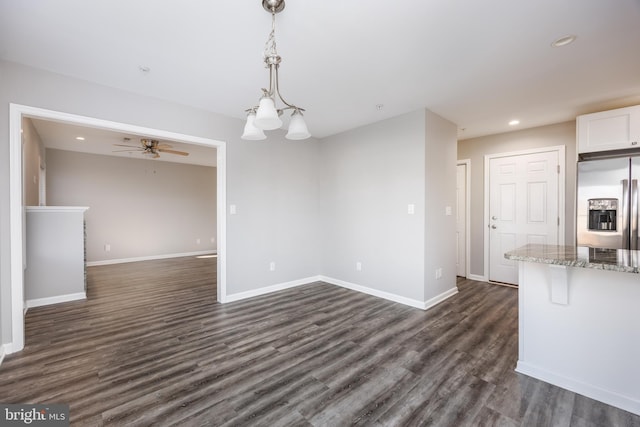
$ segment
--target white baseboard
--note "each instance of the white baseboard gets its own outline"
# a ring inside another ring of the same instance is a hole
[[[13,353],[13,347],[12,343],[6,343],[1,345],[0,346],[0,363],[1,363],[5,356],[9,354]]]
[[[428,300],[424,302],[424,311],[434,306],[455,295],[459,292],[458,288],[454,286],[454,287]]]
[[[458,293],[458,289],[455,287],[427,301],[421,301],[374,289],[364,286],[321,275],[319,280],[345,288],[388,300],[424,310],[429,308]]]
[[[226,303],[233,302],[262,295],[295,287],[319,281],[320,280],[319,276],[314,276],[305,278],[264,287],[244,292],[229,295],[221,302]]]
[[[51,297],[42,298],[27,300],[27,308],[37,307],[42,306],[60,303],[66,302],[86,299],[86,292],[81,292],[79,293],[69,294]]]
[[[516,372],[524,374],[551,384],[585,396],[630,412],[640,416],[640,401],[617,393],[553,373],[522,361],[517,362]]]
[[[119,259],[113,259],[98,261],[91,261],[86,263],[87,267],[96,266],[107,265],[125,263],[143,261],[165,259],[182,257],[215,254],[218,252],[215,250],[207,250],[205,251],[200,251],[184,253],[167,254],[159,255],[155,255],[139,257],[135,257]]]
[[[484,276],[477,275],[473,274],[469,274],[467,277],[468,279],[478,281],[484,282],[488,282],[488,277]]]
[[[448,298],[458,293],[457,287],[448,290],[426,301],[421,301],[378,290],[325,276],[313,276],[310,277],[264,287],[244,292],[228,295],[221,303],[227,303],[246,299],[307,284],[320,281],[352,290],[424,310],[425,310],[438,304]]]
[[[388,300],[424,310],[425,308],[425,303],[421,301],[374,289],[364,286],[325,276],[321,276],[320,280],[331,284],[363,293]]]

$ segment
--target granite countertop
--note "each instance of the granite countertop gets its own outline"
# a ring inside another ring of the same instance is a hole
[[[594,248],[579,246],[566,246],[533,244],[529,244],[505,253],[505,258],[510,260],[523,261],[569,266],[574,267],[598,269],[630,273],[640,273],[640,251],[636,250]]]

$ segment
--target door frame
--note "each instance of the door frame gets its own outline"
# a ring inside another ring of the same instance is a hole
[[[488,154],[484,156],[484,208],[483,225],[484,247],[484,273],[483,280],[488,282],[490,277],[489,270],[489,234],[487,230],[489,226],[490,190],[490,161],[495,158],[510,157],[532,154],[538,154],[548,152],[558,152],[558,158],[559,167],[558,178],[558,215],[559,219],[558,234],[558,241],[560,245],[565,245],[565,203],[566,181],[566,163],[565,159],[566,153],[566,147],[563,145],[555,146],[543,147],[531,149],[500,153]]]
[[[216,167],[217,179],[217,263],[217,297],[219,302],[225,302],[226,298],[226,188],[226,142],[222,141],[111,121],[11,103],[10,108],[9,133],[9,158],[10,240],[11,323],[11,342],[4,345],[5,353],[13,353],[24,349],[24,278],[23,271],[25,264],[24,251],[25,247],[23,214],[24,210],[22,195],[23,190],[22,163],[23,159],[21,130],[23,117],[29,117],[52,120],[77,125],[129,133],[143,134],[161,139],[168,139],[191,144],[215,147],[217,151],[217,163]]]
[[[470,178],[471,174],[471,159],[458,159],[456,166],[465,165],[465,238],[465,278],[468,278],[470,274],[470,192],[471,194],[470,188],[471,182]]]

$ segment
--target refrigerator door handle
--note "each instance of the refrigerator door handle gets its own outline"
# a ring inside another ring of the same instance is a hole
[[[638,180],[634,178],[631,182],[631,204],[630,208],[631,216],[631,242],[630,249],[637,250],[638,248],[638,196]]]
[[[625,178],[622,182],[622,210],[621,208],[622,216],[622,237],[623,235],[622,249],[629,249],[630,224],[629,223],[629,180]]]

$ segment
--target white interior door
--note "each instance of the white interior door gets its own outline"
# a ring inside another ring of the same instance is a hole
[[[466,190],[466,179],[467,171],[466,164],[457,164],[457,170],[456,193],[456,242],[457,246],[456,269],[457,276],[466,277]]]
[[[518,284],[518,274],[517,263],[504,258],[504,253],[513,249],[530,243],[541,244],[558,244],[559,226],[559,158],[557,151],[491,158],[489,162],[489,280],[503,283]]]

